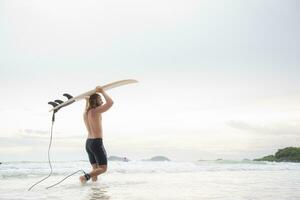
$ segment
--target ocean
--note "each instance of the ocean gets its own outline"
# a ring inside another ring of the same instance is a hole
[[[83,172],[79,172],[54,187],[47,189],[45,188],[58,182],[68,175],[78,170],[82,169],[88,172],[91,168],[89,163],[85,161],[52,162],[53,174],[47,179],[28,191],[29,187],[38,181],[47,176],[50,170],[47,162],[5,162],[0,165],[0,200],[100,200],[104,199],[117,200],[186,200],[280,200],[300,200],[300,163],[280,163],[245,161],[222,161],[174,162],[135,161],[125,162],[112,161],[108,163],[108,170],[105,174],[100,175],[97,182],[91,182],[81,185],[78,178]]]

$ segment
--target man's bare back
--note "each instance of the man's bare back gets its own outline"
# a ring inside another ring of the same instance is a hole
[[[84,120],[88,133],[88,138],[101,138],[103,137],[102,130],[102,117],[101,113],[96,112],[96,110],[94,109],[92,109],[85,113],[84,114]]]
[[[94,108],[90,108],[89,102],[87,98],[86,101],[87,99],[86,109],[84,113],[84,120],[88,133],[88,138],[103,138],[102,123],[102,117],[101,113],[102,113],[108,110],[113,104],[113,102],[111,98],[105,93],[101,87],[97,87],[96,90],[104,96],[106,102],[103,106],[103,103],[101,97],[98,98],[97,101],[98,106]]]

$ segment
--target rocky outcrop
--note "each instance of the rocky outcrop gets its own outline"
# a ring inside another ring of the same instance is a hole
[[[155,156],[151,158],[145,161],[170,161],[170,159],[164,156]]]
[[[126,157],[113,156],[109,156],[108,159],[110,161],[121,161],[126,162],[131,161]]]

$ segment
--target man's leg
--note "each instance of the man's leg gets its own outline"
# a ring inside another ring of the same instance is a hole
[[[97,176],[107,171],[107,165],[97,165],[97,168],[92,170],[89,174],[92,179],[92,181],[95,176],[97,179]],[[85,177],[86,176],[80,176],[80,178],[79,178],[81,182],[81,183],[85,183],[87,181]]]
[[[97,165],[97,168],[92,170],[90,173],[89,173],[92,178],[95,177],[96,177],[101,174],[107,171],[107,165]]]
[[[93,171],[94,170],[98,168],[98,164],[96,163],[94,164],[92,164]],[[95,177],[92,177],[92,181],[95,181],[93,182],[97,181],[97,176],[93,176]]]

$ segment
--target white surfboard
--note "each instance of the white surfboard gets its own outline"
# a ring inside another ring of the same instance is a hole
[[[69,99],[66,101],[54,107],[50,110],[48,111],[50,112],[54,110],[58,109],[64,106],[69,103],[76,101],[78,101],[82,99],[86,96],[89,96],[95,93],[96,93],[96,89],[94,89],[89,91],[88,91],[77,96]],[[103,86],[102,85],[103,90],[106,90],[113,89],[113,88],[125,85],[133,83],[137,83],[138,81],[132,79],[128,79],[126,80],[122,80],[110,83]]]

